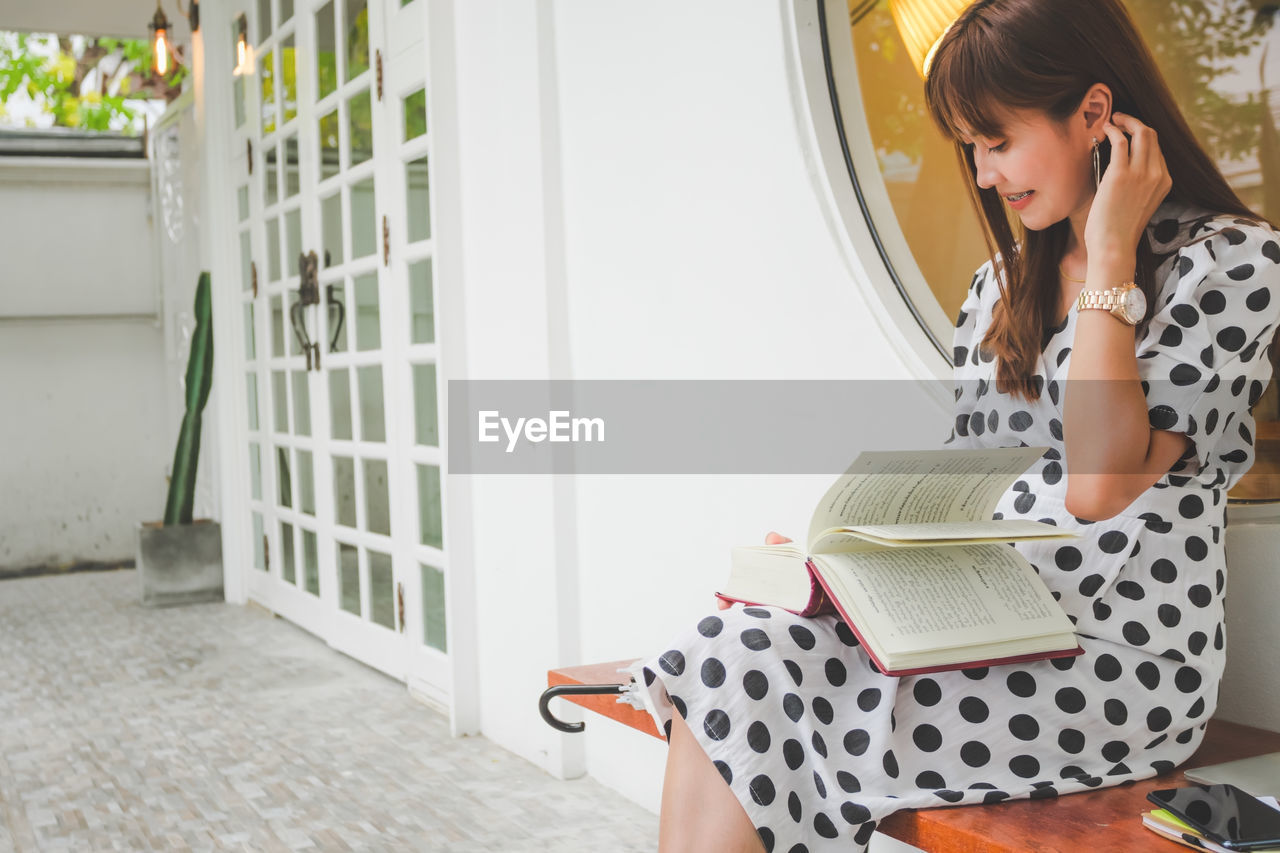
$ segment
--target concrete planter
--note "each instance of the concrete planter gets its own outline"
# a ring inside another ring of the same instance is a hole
[[[198,520],[191,524],[166,527],[158,522],[140,523],[138,529],[136,566],[142,589],[142,604],[150,606],[165,606],[224,600],[223,570],[220,523],[207,520]]]

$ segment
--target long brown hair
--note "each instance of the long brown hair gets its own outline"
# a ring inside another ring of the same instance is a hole
[[[1266,222],[1240,200],[1190,130],[1149,50],[1120,0],[977,0],[962,13],[938,46],[925,85],[926,102],[937,128],[953,140],[973,206],[980,217],[1003,308],[995,312],[981,347],[997,356],[996,388],[1029,401],[1038,399],[1041,387],[1031,381],[1044,333],[1058,322],[1059,299],[1058,270],[1071,229],[1067,218],[1039,232],[1018,225],[1019,235],[1014,235],[998,190],[978,188],[972,151],[959,141],[960,128],[993,139],[1005,135],[998,118],[1010,108],[1037,109],[1059,126],[1078,109],[1089,88],[1100,81],[1111,89],[1113,110],[1131,115],[1154,129],[1173,183],[1167,198],[1215,212]],[[1158,262],[1144,232],[1137,248],[1135,281],[1154,307],[1158,285],[1154,275]],[[1103,166],[1109,160],[1110,143],[1099,133]],[[1015,236],[1023,240],[1020,252],[1015,246]],[[996,248],[1004,269],[997,265]]]

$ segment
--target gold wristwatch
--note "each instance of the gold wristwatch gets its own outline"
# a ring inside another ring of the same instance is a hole
[[[1080,292],[1077,302],[1078,309],[1097,309],[1106,310],[1114,316],[1131,326],[1136,325],[1144,318],[1147,308],[1145,296],[1135,282],[1129,281],[1107,290],[1085,290]]]

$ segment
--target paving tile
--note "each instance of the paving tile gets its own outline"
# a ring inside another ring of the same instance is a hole
[[[480,737],[452,738],[444,716],[409,697],[404,685],[342,655],[296,626],[256,609],[216,603],[161,609],[142,608],[134,570],[0,580],[0,815],[0,852],[141,850],[332,851],[596,851],[604,840],[614,853],[656,850],[657,817],[587,778],[564,782]]]

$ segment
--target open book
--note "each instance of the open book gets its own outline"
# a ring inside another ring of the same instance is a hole
[[[726,601],[775,605],[804,616],[837,612],[861,642],[878,668],[887,675],[904,675],[1081,654],[1071,622],[1030,564],[1007,542],[1076,537],[1080,535],[1040,521],[990,518],[1004,493],[1049,447],[983,449],[861,453],[818,504],[810,524],[806,543],[733,547],[730,578],[718,596]]]

